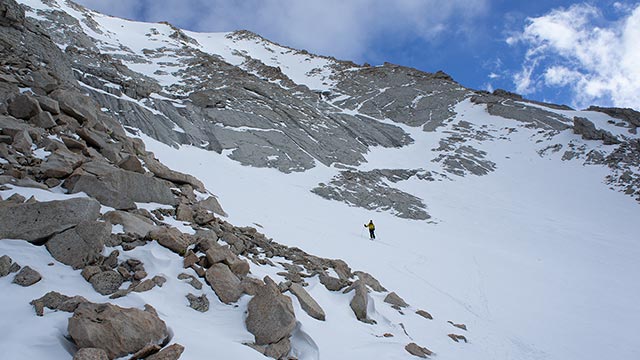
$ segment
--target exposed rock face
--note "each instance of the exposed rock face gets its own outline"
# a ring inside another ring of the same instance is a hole
[[[82,165],[83,174],[73,175],[65,182],[65,186],[71,193],[84,192],[98,200],[102,204],[121,210],[136,209],[135,202],[153,202],[171,205],[176,205],[176,200],[169,187],[161,181],[135,172],[119,169],[103,164],[93,162]]]
[[[615,118],[621,119],[626,121],[630,124],[632,128],[640,127],[640,112],[629,108],[608,108],[595,106],[591,106],[586,110],[592,111],[596,111],[605,113]]]
[[[499,116],[525,123],[531,127],[550,130],[561,131],[569,128],[568,119],[558,114],[535,107],[522,102],[515,101],[511,99],[495,95],[474,95],[471,99],[474,103],[481,104],[486,104],[488,112],[492,115]]]
[[[78,306],[68,324],[68,332],[73,341],[81,348],[99,348],[106,351],[110,359],[121,357],[139,350],[150,344],[159,344],[169,336],[165,323],[160,319],[152,308],[145,308],[145,311],[132,308],[123,308],[109,304],[98,304],[86,303]]]
[[[212,265],[206,272],[206,279],[220,300],[225,303],[232,303],[237,301],[243,293],[240,279],[231,271],[227,265],[220,263]]]
[[[75,269],[79,269],[95,262],[101,255],[105,243],[111,235],[111,224],[95,221],[83,221],[73,228],[53,236],[46,244],[47,249],[55,259],[67,265],[71,266]]]
[[[389,186],[385,181],[397,182],[409,179],[414,176],[422,180],[432,180],[431,174],[423,170],[392,170],[386,169],[366,172],[354,171],[344,171],[332,179],[328,185],[322,183],[311,191],[322,197],[332,200],[344,201],[348,204],[371,210],[390,210],[399,217],[420,220],[430,219],[430,217],[425,210],[426,206],[421,199],[395,188]]]
[[[19,119],[29,119],[35,116],[42,111],[37,100],[31,96],[27,94],[22,94],[13,98],[9,103],[8,110],[9,114]]]
[[[578,117],[574,117],[574,133],[582,135],[582,138],[588,140],[602,140],[605,145],[610,145],[619,144],[621,140],[619,140],[609,132],[601,129],[596,129],[595,125],[592,122],[585,118]]]
[[[0,206],[0,238],[24,239],[31,242],[36,242],[49,237],[56,233],[64,231],[77,225],[83,221],[89,221],[97,219],[99,215],[100,206],[98,202],[90,198],[74,198],[69,200],[18,204]]]
[[[317,303],[303,287],[296,283],[292,283],[289,288],[289,291],[297,297],[304,311],[310,316],[318,320],[325,321],[325,313],[321,306]]]
[[[18,273],[14,278],[13,283],[21,286],[26,287],[30,286],[40,281],[43,277],[37,271],[28,266],[24,266]]]
[[[248,314],[246,320],[247,329],[255,336],[255,343],[258,345],[274,344],[285,338],[288,338],[295,327],[296,321],[292,304],[291,299],[281,294],[276,284],[268,277],[264,278],[265,285],[258,289],[257,293],[251,300],[248,305]]]

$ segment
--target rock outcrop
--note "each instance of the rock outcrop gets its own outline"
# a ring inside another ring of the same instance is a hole
[[[0,238],[23,239],[32,242],[38,242],[48,238],[55,234],[77,226],[80,222],[96,220],[99,215],[100,205],[96,200],[89,198],[74,198],[69,200],[59,201],[41,202],[18,204],[7,204],[0,207]]]
[[[239,299],[243,292],[240,279],[231,271],[227,265],[220,263],[216,263],[209,268],[206,272],[206,279],[220,300],[225,303],[231,303],[235,302]]]
[[[365,284],[361,280],[357,280],[348,288],[343,292],[348,293],[354,290],[354,294],[350,303],[350,306],[358,320],[370,324],[376,324],[375,320],[369,318],[367,312],[369,299],[368,294],[368,290]]]
[[[287,341],[295,327],[296,321],[291,299],[281,294],[276,284],[268,277],[264,278],[265,285],[259,288],[257,293],[251,300],[248,305],[248,314],[246,320],[247,330],[254,335],[256,345],[278,346],[281,341]],[[288,353],[290,349],[290,343],[289,348],[281,352]]]
[[[302,308],[308,315],[318,320],[324,321],[326,316],[324,311],[322,308],[310,295],[300,284],[292,283],[289,287],[289,291],[296,296],[299,301]]]
[[[132,308],[128,309],[109,304],[99,304],[85,303],[79,305],[69,320],[68,331],[71,338],[79,348],[98,348],[106,351],[110,359],[117,358],[137,352],[149,344],[161,344],[169,335],[165,323],[160,319],[153,308],[147,306],[144,311]]]
[[[592,122],[585,118],[579,117],[574,117],[574,124],[573,129],[574,133],[582,135],[582,138],[586,140],[601,140],[606,145],[612,145],[619,144],[622,142],[619,140],[609,132],[601,129],[596,129],[595,125]]]
[[[73,228],[60,233],[53,236],[46,244],[47,249],[55,259],[76,269],[80,269],[97,261],[100,257],[105,243],[111,235],[111,224],[95,221],[83,221]]]

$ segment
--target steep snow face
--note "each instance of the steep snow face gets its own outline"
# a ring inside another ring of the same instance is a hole
[[[223,157],[214,157],[192,146],[174,150],[145,137],[145,142],[169,165],[197,175],[211,188],[217,189],[233,223],[260,224],[268,235],[288,245],[298,246],[318,255],[343,258],[355,268],[367,269],[388,288],[399,293],[407,302],[430,312],[435,318],[465,323],[470,331],[461,333],[470,340],[470,344],[457,344],[442,336],[442,332],[456,333],[456,329],[418,321],[409,316],[387,313],[376,303],[377,308],[396,335],[402,322],[410,338],[434,351],[442,358],[471,359],[598,359],[603,357],[632,358],[637,354],[633,341],[635,323],[640,320],[636,307],[640,292],[633,284],[640,267],[635,259],[640,253],[635,226],[640,210],[633,199],[607,189],[601,182],[607,171],[600,166],[583,166],[580,160],[563,160],[561,152],[539,153],[559,140],[567,144],[581,139],[567,130],[551,138],[543,132],[487,113],[483,106],[466,102],[457,107],[456,121],[468,121],[495,134],[494,138],[478,145],[496,165],[497,170],[481,177],[458,177],[448,180],[425,182],[415,178],[400,183],[399,188],[423,198],[433,218],[429,221],[415,221],[397,218],[386,212],[369,211],[318,198],[307,192],[316,184],[338,173],[339,169],[319,167],[301,174],[284,175],[275,171],[242,167]],[[399,339],[388,339],[383,346],[374,337],[377,333],[365,326],[352,328],[341,323],[328,332],[316,323],[303,322],[303,326],[320,349],[321,358],[376,358],[383,354],[399,359],[387,352]],[[416,141],[410,146],[394,150],[378,148],[367,155],[367,161],[358,170],[394,167],[437,169],[437,165],[424,160],[438,138],[417,128],[405,128]],[[373,218],[377,226],[378,240],[369,241],[362,224]],[[330,299],[315,292],[322,306],[332,307]],[[613,331],[617,340],[610,342]]]

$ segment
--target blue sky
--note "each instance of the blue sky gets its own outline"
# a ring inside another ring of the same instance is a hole
[[[640,2],[607,0],[578,2],[541,0],[533,1],[486,0],[321,0],[139,0],[77,0],[81,4],[105,13],[142,21],[168,21],[181,28],[197,31],[214,32],[248,29],[278,43],[341,59],[377,65],[386,61],[431,72],[442,70],[466,87],[488,90],[500,88],[519,93],[530,99],[566,104],[578,108],[594,105],[640,108]]]

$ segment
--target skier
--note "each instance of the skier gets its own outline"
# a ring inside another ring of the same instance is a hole
[[[364,225],[365,228],[366,226],[369,230],[370,235],[370,239],[373,240],[375,239],[375,226],[372,220],[370,220],[369,223]]]

